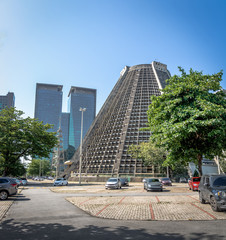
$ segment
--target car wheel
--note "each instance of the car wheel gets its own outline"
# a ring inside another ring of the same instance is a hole
[[[0,194],[0,200],[6,200],[8,197],[8,192],[6,191],[1,191]]]
[[[206,202],[203,197],[202,193],[200,191],[199,193],[199,200],[201,204],[205,204]]]
[[[213,211],[220,212],[221,211],[217,205],[216,199],[212,196],[211,198],[210,196],[210,204]]]

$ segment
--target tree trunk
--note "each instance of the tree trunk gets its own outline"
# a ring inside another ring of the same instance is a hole
[[[198,167],[199,175],[201,178],[202,174],[202,155],[200,154],[199,153],[197,157],[198,161]]]

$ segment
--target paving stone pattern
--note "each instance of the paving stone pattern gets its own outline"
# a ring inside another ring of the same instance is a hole
[[[7,212],[10,207],[13,203],[13,200],[8,200],[4,201],[0,201],[0,221],[1,221]]]
[[[209,204],[203,204],[199,203],[198,196],[190,196],[187,195],[183,196],[162,196],[122,197],[71,197],[66,199],[76,206],[93,216],[107,219],[130,220],[197,220],[207,220],[226,219],[226,212],[213,212]]]

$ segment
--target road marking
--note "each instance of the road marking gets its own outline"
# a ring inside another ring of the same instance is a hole
[[[112,204],[109,204],[107,205],[94,216],[97,216],[103,211],[110,205]]]
[[[192,203],[189,203],[192,205],[204,212],[211,217],[216,220],[217,218],[213,215],[210,213],[206,211],[200,207]]]
[[[189,197],[199,202],[199,200],[191,196],[186,196]]]
[[[158,197],[159,196],[155,196],[158,203],[160,203],[160,201]]]
[[[151,219],[154,220],[155,220],[155,216],[154,213],[151,202],[150,201],[150,206],[149,204],[151,215]]]
[[[91,200],[95,198],[96,197],[93,197],[80,203],[79,204],[79,205],[83,205],[82,204]]]
[[[122,203],[122,201],[127,197],[123,197],[119,202],[118,204]]]

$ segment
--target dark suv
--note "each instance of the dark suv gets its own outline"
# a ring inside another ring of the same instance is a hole
[[[210,203],[211,207],[213,211],[217,211],[226,210],[226,175],[205,175],[201,177],[201,179],[198,190],[199,192],[199,199],[202,204],[206,203],[206,202]]]
[[[13,195],[17,193],[17,185],[16,181],[12,178],[8,177],[0,177],[0,200],[6,200],[8,197],[9,196]]]

